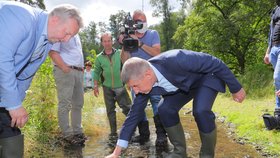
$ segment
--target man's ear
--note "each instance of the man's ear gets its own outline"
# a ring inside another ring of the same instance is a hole
[[[145,76],[146,77],[150,80],[152,79],[153,72],[152,69],[148,69],[147,71],[146,69]]]

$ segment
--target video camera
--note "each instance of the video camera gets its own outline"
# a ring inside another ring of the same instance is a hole
[[[137,39],[133,39],[130,35],[131,35],[135,34],[135,30],[140,29],[143,27],[143,24],[135,24],[135,23],[132,18],[130,14],[131,13],[128,13],[124,20],[123,27],[121,27],[121,34],[125,35],[124,36],[123,41],[122,40],[123,44],[124,50],[127,51],[131,52],[137,50],[138,48],[138,41]]]
[[[271,130],[276,129],[280,129],[280,108],[275,108],[274,116],[273,116],[269,114],[264,114],[263,117],[264,123],[266,127],[266,129]]]

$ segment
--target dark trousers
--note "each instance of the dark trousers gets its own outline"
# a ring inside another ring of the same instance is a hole
[[[186,104],[193,99],[193,114],[199,130],[200,131],[204,133],[208,133],[214,130],[215,128],[215,115],[211,110],[214,102],[218,93],[218,92],[210,88],[203,86],[197,88],[192,90],[188,93],[181,92],[173,94],[174,95],[163,96],[163,99],[160,101],[158,111],[159,114],[164,127],[170,127],[174,126],[180,122],[179,112],[182,107]]]
[[[11,127],[11,118],[8,111],[4,108],[0,108],[0,139],[5,138],[16,136],[21,134],[21,132],[19,128],[15,127]]]

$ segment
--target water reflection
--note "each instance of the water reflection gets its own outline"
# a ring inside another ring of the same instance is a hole
[[[50,150],[52,157],[82,158],[102,158],[113,152],[114,147],[115,143],[110,142],[108,137],[109,131],[109,127],[106,114],[105,108],[99,108],[94,110],[94,119],[90,120],[91,128],[85,128],[85,133],[88,137],[84,147],[74,146],[60,147],[56,147],[55,150]],[[217,122],[218,133],[218,137],[215,157],[218,158],[240,158],[249,157],[260,158],[262,157],[252,146],[239,144],[233,141],[233,138],[229,137],[227,133],[227,129],[225,124],[219,123]],[[150,141],[145,144],[141,146],[137,143],[130,143],[128,148],[123,152],[122,158],[161,158],[162,156],[161,152],[157,152],[155,146],[155,142],[156,138],[155,129],[153,122],[152,114],[151,109],[148,109],[147,114],[150,124],[150,130],[151,132]],[[196,124],[191,114],[187,114],[181,113],[181,120],[185,133],[187,145],[188,156],[191,158],[197,158],[199,153],[200,145],[200,139],[198,133]],[[118,128],[120,128],[125,118],[120,112],[117,113],[118,123]],[[171,151],[173,148],[169,142],[168,150]],[[183,109],[183,112],[190,109]]]
[[[83,158],[83,147],[85,146],[77,146],[79,145],[75,146],[71,145],[72,146],[65,146],[63,149],[64,157],[71,158]]]

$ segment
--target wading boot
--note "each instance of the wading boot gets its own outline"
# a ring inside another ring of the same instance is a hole
[[[23,158],[24,152],[24,136],[21,134],[19,135],[6,138],[1,138],[0,141],[0,153],[1,153],[0,157],[3,158]]]
[[[138,144],[143,145],[147,142],[148,142],[150,137],[149,124],[148,120],[144,120],[146,121],[142,121],[138,124],[139,134],[139,135],[132,138],[131,141],[134,143],[140,143]]]
[[[204,133],[200,131],[199,134],[200,134],[201,144],[202,144],[201,147],[199,155],[200,158],[214,158],[215,152],[216,141],[217,133],[217,132],[215,128],[212,132],[208,133]]]
[[[182,127],[181,123],[179,123],[176,125],[171,127],[165,128],[166,131],[168,135],[168,137],[171,143],[174,147],[173,151],[169,153],[164,153],[163,156],[165,158],[187,158],[186,143],[183,127]]]
[[[168,146],[167,135],[167,134],[163,126],[159,117],[159,115],[155,115],[154,118],[154,123],[156,128],[156,132],[157,136],[155,144],[156,148],[157,153],[158,152],[167,151]]]

